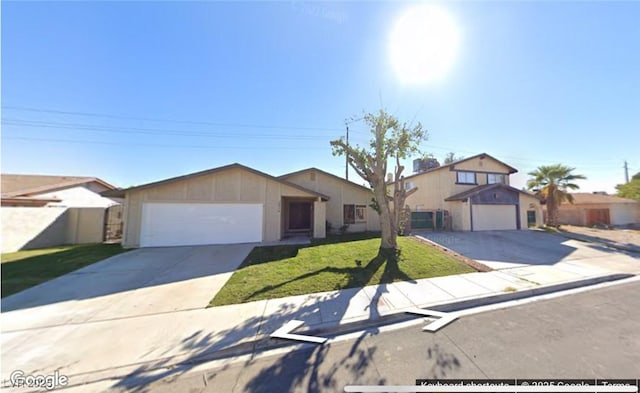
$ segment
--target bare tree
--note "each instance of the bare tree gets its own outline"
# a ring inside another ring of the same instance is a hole
[[[459,160],[463,159],[463,157],[456,157],[454,152],[448,152],[444,159],[444,164],[447,165]]]
[[[362,118],[371,129],[372,139],[367,147],[347,145],[343,138],[330,142],[334,155],[346,155],[350,166],[355,170],[357,174],[368,182],[373,190],[380,217],[380,223],[382,235],[380,249],[387,257],[397,256],[397,236],[399,231],[403,208],[407,197],[418,189],[406,190],[403,174],[404,168],[399,161],[419,151],[419,143],[427,139],[427,134],[420,123],[412,127],[404,123],[400,123],[396,117],[387,114],[383,109],[376,114],[367,114]],[[386,177],[389,160],[395,160],[395,166],[393,179],[389,181]]]

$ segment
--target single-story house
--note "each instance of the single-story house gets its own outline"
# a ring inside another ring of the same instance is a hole
[[[411,229],[447,229],[463,231],[504,230],[525,229],[529,227],[542,225],[543,215],[540,201],[535,195],[510,186],[509,175],[518,172],[515,168],[485,153],[477,155],[437,167],[428,169],[405,177],[405,189],[417,187],[416,191],[407,198],[406,205],[411,212]]]
[[[229,165],[120,190],[106,192],[102,195],[124,198],[124,224],[123,247],[146,247],[278,241],[286,237],[304,235],[320,238],[326,237],[327,220],[334,226],[348,221],[352,230],[376,229],[377,217],[368,210],[363,211],[361,207],[370,204],[372,193],[367,189],[314,168],[276,177],[236,163]],[[341,217],[346,213],[346,219]]]
[[[2,240],[2,252],[11,252],[26,249],[48,247],[66,244],[95,243],[104,241],[106,230],[116,235],[122,223],[119,200],[102,196],[102,192],[117,189],[114,186],[96,177],[0,174],[2,192],[1,196]]]
[[[313,191],[318,192],[329,197],[326,203],[326,217],[327,227],[335,232],[343,228],[345,232],[380,231],[379,215],[371,206],[373,199],[373,194],[370,188],[352,182],[316,168],[309,168],[280,176],[279,178]]]
[[[619,226],[636,225],[640,225],[640,201],[620,197],[601,193],[572,193],[574,203],[564,202],[559,206],[558,213],[559,224],[564,224],[581,226],[606,225]]]

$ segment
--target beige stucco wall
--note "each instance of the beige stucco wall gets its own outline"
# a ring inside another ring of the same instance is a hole
[[[454,211],[458,208],[459,226],[452,225],[452,230],[456,230],[469,231],[471,228],[471,205],[468,200],[464,202],[450,202],[450,205]]]
[[[571,205],[561,206],[558,210],[558,220],[559,224],[571,225],[582,226],[586,225],[586,219],[584,209],[580,207]]]
[[[64,244],[66,241],[66,229],[67,223],[66,208],[20,207],[2,207],[0,210],[1,215],[2,233],[2,253],[13,252],[26,248],[40,248]]]
[[[525,194],[520,193],[519,199],[520,211],[520,217],[521,229],[528,229],[527,220],[527,212],[531,210],[537,212],[535,213],[536,219],[536,227],[544,225],[543,216],[543,210],[539,200],[535,197],[531,195]]]
[[[591,209],[609,209],[609,212],[611,225],[619,225],[640,224],[640,203],[611,203],[589,204],[573,204],[563,203],[560,207],[558,212],[559,224],[577,225],[582,226],[586,225],[586,210]]]
[[[2,253],[13,252],[25,249],[43,248],[69,244],[99,243],[103,241],[104,213],[104,208],[77,208],[55,207],[2,207],[0,211],[2,224]]]
[[[640,224],[640,203],[622,203],[620,204],[612,204],[610,212],[611,220],[612,225],[621,225],[636,224]]]
[[[314,216],[313,219],[313,236],[316,238],[322,238],[326,237],[326,228],[325,223],[326,211],[327,203],[319,200],[314,202],[313,211]]]
[[[184,203],[260,203],[264,205],[263,214],[263,241],[273,241],[281,239],[281,202],[283,196],[292,197],[315,197],[315,195],[300,190],[240,168],[232,168],[227,170],[177,181],[149,188],[127,192],[125,203],[123,247],[138,247],[140,240],[142,205],[147,202]]]
[[[67,243],[74,244],[99,243],[103,241],[104,233],[104,229],[105,209],[101,208],[72,208],[68,210],[68,220],[69,224],[67,228]]]
[[[482,172],[486,172],[507,174],[509,173],[509,169],[501,163],[491,158],[487,157],[483,159],[476,157],[476,158],[465,161],[455,165],[454,170],[465,170]],[[486,184],[486,174],[484,177],[484,183],[478,182],[481,184]]]
[[[329,176],[321,172],[309,170],[285,177],[286,181],[296,184],[310,190],[326,195],[330,198],[326,203],[326,219],[331,225],[333,230],[340,228],[343,224],[344,204],[367,205],[366,222],[350,224],[347,230],[348,232],[371,231],[380,231],[379,217],[378,213],[369,206],[373,197],[373,193],[369,190],[345,182],[332,176]]]

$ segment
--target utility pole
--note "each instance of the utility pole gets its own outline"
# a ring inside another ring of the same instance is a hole
[[[359,121],[364,119],[362,118],[352,118],[348,119],[345,119],[346,133],[346,146],[349,147],[349,125],[354,122]],[[349,181],[349,154],[345,154],[345,179]]]
[[[627,163],[626,159],[624,162],[625,178],[625,183],[629,183],[628,163]],[[347,139],[348,141],[348,136]]]
[[[348,180],[349,180],[349,172],[348,168],[349,160],[349,155],[347,154],[345,154],[345,179]],[[346,124],[346,142],[347,148],[349,145],[349,126],[347,122]]]

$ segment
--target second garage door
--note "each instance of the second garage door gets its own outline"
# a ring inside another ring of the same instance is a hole
[[[476,231],[489,230],[513,230],[517,229],[516,209],[516,205],[472,205],[472,230]]]
[[[142,220],[140,247],[152,247],[194,245],[243,243],[248,242],[262,242],[263,222],[263,204],[193,204],[171,203],[144,203],[142,210]]]

